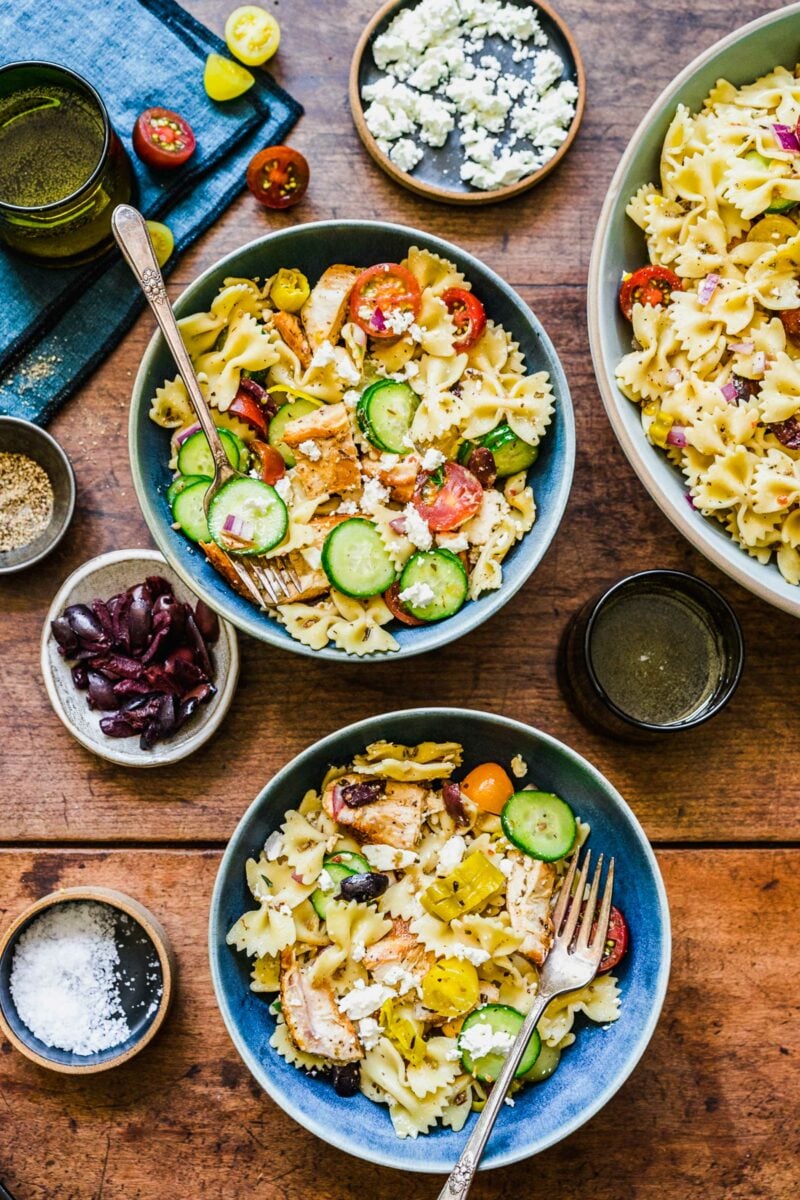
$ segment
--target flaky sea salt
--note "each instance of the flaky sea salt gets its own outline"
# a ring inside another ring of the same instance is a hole
[[[92,902],[77,902],[54,906],[35,919],[20,937],[14,953],[10,978],[11,995],[20,1019],[38,1039],[48,1045],[83,1056],[91,1055],[119,1044],[128,1038],[131,1031],[121,1004],[118,975],[120,959],[115,937],[115,916],[106,906]]]

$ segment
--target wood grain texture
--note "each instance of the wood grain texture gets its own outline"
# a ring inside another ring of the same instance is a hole
[[[195,1197],[260,1195],[266,1200],[396,1200],[399,1185],[406,1200],[426,1200],[438,1191],[436,1179],[395,1173],[358,1162],[307,1134],[262,1093],[236,1055],[215,1005],[207,965],[205,919],[219,856],[212,852],[155,850],[0,852],[0,912],[5,922],[32,897],[53,886],[96,884],[131,890],[164,922],[179,961],[177,999],[162,1033],[135,1061],[108,1074],[88,1078],[59,1077],[32,1065],[0,1038],[0,1176],[19,1200],[191,1200]],[[786,939],[800,902],[800,851],[730,849],[710,857],[702,851],[667,851],[658,855],[672,906],[675,946],[672,980],[664,1012],[649,1050],[629,1081],[601,1113],[567,1141],[525,1164],[480,1177],[472,1194],[478,1200],[505,1195],[648,1200],[788,1200],[796,1194],[798,1053],[798,942]]]
[[[39,628],[53,591],[73,567],[102,550],[151,544],[133,493],[127,456],[126,421],[131,382],[153,324],[147,315],[51,426],[75,461],[79,492],[77,517],[61,548],[40,569],[0,582],[0,725],[6,731],[0,756],[0,841],[215,841],[228,837],[248,800],[290,755],[343,724],[378,711],[436,702],[488,709],[530,722],[574,745],[596,763],[634,804],[652,838],[665,840],[790,839],[800,837],[800,776],[785,774],[780,748],[794,735],[790,682],[800,669],[796,621],[752,598],[712,568],[684,542],[647,496],[615,443],[594,383],[584,319],[586,273],[596,215],[616,161],[640,116],[678,68],[731,27],[726,7],[680,0],[667,11],[655,0],[563,0],[558,9],[576,34],[588,70],[587,114],[571,152],[552,177],[511,203],[468,212],[423,201],[391,183],[364,152],[352,123],[347,100],[347,69],[361,29],[373,10],[372,0],[352,0],[347,5],[296,0],[274,6],[285,30],[275,73],[308,109],[290,140],[310,157],[313,173],[309,196],[293,214],[266,214],[245,195],[180,263],[169,285],[173,296],[216,259],[271,227],[330,217],[385,217],[451,238],[482,258],[514,284],[543,320],[564,360],[577,413],[579,448],[573,495],[558,537],[534,577],[497,617],[450,648],[396,665],[316,663],[242,638],[242,677],[233,709],[219,736],[188,762],[171,769],[136,773],[105,765],[76,744],[50,711],[36,662]],[[742,618],[749,655],[744,679],[735,700],[721,717],[665,746],[634,750],[585,731],[568,712],[556,688],[553,666],[559,635],[570,614],[594,591],[632,570],[655,566],[689,569],[720,587]],[[226,13],[212,0],[194,0],[187,6],[219,32]],[[776,2],[745,0],[735,8],[737,23],[782,6]],[[631,71],[631,39],[635,34],[635,70]]]

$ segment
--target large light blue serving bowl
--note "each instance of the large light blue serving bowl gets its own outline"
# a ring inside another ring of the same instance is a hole
[[[362,1159],[407,1171],[450,1172],[476,1119],[472,1116],[460,1134],[442,1128],[411,1141],[396,1138],[387,1108],[360,1095],[350,1099],[339,1098],[330,1085],[287,1064],[268,1043],[275,1024],[267,1009],[272,998],[249,991],[250,961],[226,944],[226,933],[243,912],[255,906],[245,884],[245,861],[259,852],[269,834],[282,823],[284,811],[297,805],[308,788],[317,788],[330,764],[346,764],[371,741],[386,739],[412,745],[425,740],[459,741],[465,748],[464,772],[487,759],[507,763],[518,753],[528,763],[531,781],[562,796],[591,827],[590,846],[616,858],[615,903],[624,911],[630,928],[631,948],[617,970],[623,1000],[620,1019],[606,1029],[578,1018],[576,1043],[565,1051],[553,1077],[520,1093],[513,1108],[503,1107],[482,1165],[495,1168],[534,1155],[564,1138],[599,1111],[622,1085],[642,1055],[656,1026],[667,986],[670,963],[670,922],[666,895],[654,854],[633,812],[613,786],[581,756],[553,738],[526,725],[494,715],[456,708],[413,710],[384,714],[350,726],[309,747],[276,775],[253,802],[236,829],[220,865],[211,903],[209,941],[212,980],[224,1021],[240,1055],[260,1085],[297,1122],[334,1146]]]
[[[754,80],[779,64],[793,70],[800,57],[800,4],[794,3],[769,14],[733,32],[696,58],[660,95],[635,132],[613,178],[597,226],[589,274],[588,321],[594,367],[604,404],[617,438],[636,473],[659,507],[694,547],[746,589],[779,608],[800,617],[800,589],[786,582],[774,562],[763,566],[740,548],[718,522],[693,510],[687,502],[684,476],[643,435],[638,405],[628,400],[617,387],[614,368],[631,347],[631,327],[621,314],[617,299],[622,274],[649,261],[642,231],[625,215],[626,205],[642,184],[659,182],[659,156],[664,137],[679,103],[696,112],[717,80],[723,77],[738,86]]]
[[[505,326],[519,343],[530,372],[549,371],[555,398],[555,412],[530,475],[538,511],[535,527],[513,547],[503,564],[503,585],[499,590],[467,604],[457,615],[440,623],[412,628],[391,626],[400,648],[396,653],[369,655],[365,661],[406,657],[442,646],[470,631],[500,609],[530,576],[552,541],[564,511],[572,480],[575,451],[574,420],[567,381],[555,350],[540,321],[514,291],[491,269],[450,243],[411,228],[375,222],[335,221],[303,225],[278,232],[245,245],[210,268],[185,290],[174,306],[178,317],[207,309],[225,277],[268,277],[281,266],[300,268],[313,283],[330,264],[341,262],[367,266],[380,261],[400,261],[414,244],[450,259],[465,274],[484,303],[489,317]],[[261,640],[303,654],[338,660],[349,657],[335,646],[314,651],[291,638],[279,623],[236,594],[205,560],[203,553],[173,528],[165,494],[169,483],[169,433],[155,425],[148,417],[151,398],[164,380],[177,372],[160,334],[153,336],[134,383],[129,423],[129,443],[134,485],[146,523],[165,558],[193,592],[240,629]]]

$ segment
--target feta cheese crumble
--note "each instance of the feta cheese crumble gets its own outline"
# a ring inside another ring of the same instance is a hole
[[[433,590],[427,583],[421,582],[416,582],[403,590],[399,593],[398,598],[401,603],[417,607],[424,608],[435,600],[435,594]]]
[[[434,471],[446,461],[446,456],[438,450],[434,448],[429,448],[424,454],[421,460],[421,467],[423,471],[430,472]]]
[[[478,1059],[490,1054],[507,1054],[515,1040],[512,1034],[508,1032],[495,1030],[489,1025],[485,1023],[474,1023],[460,1034],[459,1042],[462,1052],[466,1051],[473,1059]]]
[[[365,1017],[358,1021],[357,1027],[359,1039],[365,1051],[368,1051],[376,1047],[380,1039],[382,1032],[381,1027],[378,1021],[371,1017]]]
[[[317,885],[323,892],[332,892],[335,888],[335,882],[329,872],[323,868],[317,879]]]
[[[462,960],[467,961],[478,967],[490,959],[490,954],[479,947],[475,947],[460,943],[453,943],[449,948],[451,955]]]
[[[419,513],[413,503],[409,502],[406,506],[403,513],[406,525],[406,535],[411,543],[419,549],[424,551],[430,549],[433,543],[433,536],[427,523]]]
[[[322,453],[316,442],[311,439],[308,439],[298,445],[299,450],[309,459],[313,462],[319,461],[322,457]]]
[[[460,864],[466,852],[466,841],[462,835],[454,835],[446,841],[440,850],[437,865],[437,874],[446,874]]]
[[[380,844],[368,844],[361,847],[363,854],[371,866],[375,867],[378,871],[399,870],[409,866],[417,860],[417,856],[414,852]]]
[[[268,862],[275,861],[280,855],[282,851],[282,836],[280,832],[276,830],[266,839],[264,846],[264,852]]]
[[[285,474],[273,485],[275,490],[284,502],[288,501],[292,493],[292,483],[290,478]]]
[[[337,514],[348,515],[352,515],[358,512],[358,504],[353,500],[348,499],[341,502],[335,511]]]
[[[368,477],[364,480],[361,502],[362,509],[367,512],[372,512],[389,498],[389,491],[377,478]]]
[[[357,1021],[372,1015],[376,1011],[389,999],[397,995],[392,988],[379,983],[366,986],[362,980],[357,980],[353,989],[338,1001],[338,1009],[352,1020]]]
[[[396,987],[399,995],[402,996],[406,994],[417,987],[417,980],[414,974],[409,971],[400,964],[393,964],[382,973],[381,982],[387,986]]]

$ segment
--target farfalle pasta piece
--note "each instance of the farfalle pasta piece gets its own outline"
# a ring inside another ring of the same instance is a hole
[[[800,413],[800,361],[792,359],[782,350],[767,367],[759,390],[758,405],[762,420],[766,423],[780,423]]]
[[[454,287],[470,289],[471,285],[452,263],[430,251],[412,246],[403,264],[416,278],[422,290],[429,290],[435,295],[441,295],[447,290]]]
[[[157,389],[149,411],[149,418],[163,428],[179,428],[194,424],[196,416],[181,378],[177,375],[173,380],[169,380]]]

